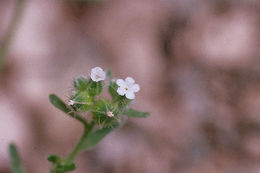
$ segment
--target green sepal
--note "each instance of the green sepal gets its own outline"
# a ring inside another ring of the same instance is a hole
[[[81,150],[85,150],[90,149],[97,145],[102,139],[116,128],[120,125],[116,125],[111,128],[107,127],[100,129],[90,133],[89,135],[83,144],[81,148]]]
[[[87,90],[89,95],[91,96],[95,96],[99,95],[102,91],[103,85],[102,87],[102,83],[101,81],[97,82],[93,81],[90,79],[88,84],[88,88]]]
[[[143,112],[132,109],[128,109],[124,111],[123,114],[129,117],[146,118],[145,117],[151,116],[149,115],[151,114],[147,112]]]
[[[90,109],[93,104],[94,100],[94,98],[89,95],[87,91],[79,91],[77,92],[76,92],[72,95],[71,100],[72,100],[76,103],[71,106],[77,111],[84,112],[85,112]]]
[[[70,112],[71,111],[61,99],[54,94],[50,94],[52,95],[49,95],[49,99],[52,104],[57,108],[66,113]]]
[[[76,90],[77,91],[85,91],[87,89],[89,80],[86,78],[82,76],[77,77],[75,78],[73,84],[74,82],[74,87]]]
[[[16,146],[14,144],[10,144],[9,147],[10,159],[11,163],[12,173],[23,173],[23,166],[22,166],[18,151],[17,150]]]
[[[88,95],[93,97],[99,95],[102,91],[102,87],[103,89],[102,83],[101,81],[97,82],[96,82],[89,78],[86,78],[81,76],[74,79],[74,87],[77,93],[78,92],[87,92],[88,94]]]
[[[116,105],[110,101],[108,100],[100,99],[102,100],[97,101],[94,106],[92,111],[93,117],[93,119],[95,122],[103,127],[111,127],[116,125],[117,123],[118,125],[119,115],[119,111]],[[114,117],[110,117],[109,114],[112,114],[113,116]]]
[[[109,92],[111,96],[113,101],[116,101],[118,97],[117,88],[118,90],[118,84],[117,86],[116,82],[110,82],[108,89]]]

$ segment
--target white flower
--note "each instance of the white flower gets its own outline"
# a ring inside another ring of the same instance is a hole
[[[76,103],[75,102],[74,100],[69,100],[68,105],[72,106]]]
[[[119,87],[117,90],[117,93],[122,96],[124,95],[129,99],[134,99],[135,97],[135,92],[138,92],[140,90],[140,86],[137,84],[135,84],[135,82],[133,78],[129,77],[128,77],[124,80],[120,79],[119,78],[116,82]]]
[[[98,82],[104,80],[105,80],[106,75],[102,68],[98,67],[93,68],[91,69],[91,73],[90,76],[93,81]]]
[[[108,117],[114,117],[114,116],[113,112],[109,111],[106,113]]]

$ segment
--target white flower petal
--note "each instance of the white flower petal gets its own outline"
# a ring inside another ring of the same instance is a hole
[[[119,78],[116,82],[117,85],[121,87],[121,86],[125,86],[126,84],[124,80],[120,79]]]
[[[93,68],[91,70],[91,74],[96,74],[97,72],[98,67]],[[99,68],[100,68],[100,67],[99,66]]]
[[[69,100],[68,105],[72,106],[73,105],[75,104],[75,101],[73,100]]]
[[[109,111],[105,114],[109,117],[114,117],[114,116],[113,112]]]
[[[127,77],[125,80],[125,82],[128,84],[126,85],[131,85],[135,83],[135,80],[131,77]]]
[[[92,72],[91,71],[90,78],[94,81],[96,81],[96,78],[94,73]]]
[[[134,92],[138,92],[140,90],[140,86],[138,84],[134,84],[131,88],[132,91]]]
[[[103,72],[103,69],[100,67],[94,67],[96,68],[92,68],[98,73],[99,72]]]
[[[126,98],[130,99],[134,99],[135,97],[135,96],[134,92],[129,91],[127,92],[126,93]]]
[[[126,94],[126,91],[124,87],[120,87],[117,89],[117,93],[122,96]]]
[[[104,80],[103,78],[99,76],[99,77],[96,78],[96,82],[98,82]]]
[[[103,80],[105,80],[106,75],[104,71],[102,71],[104,70],[100,71],[97,73],[99,77]]]
[[[105,80],[105,73],[102,68],[98,67],[93,68],[91,69],[91,73],[90,76],[92,80],[96,82],[100,81]]]

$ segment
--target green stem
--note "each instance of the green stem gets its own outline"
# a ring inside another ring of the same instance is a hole
[[[83,118],[79,115],[74,112],[66,112],[68,115],[75,119],[79,121],[83,124],[85,129],[86,129],[87,125],[88,127],[89,125],[84,118]]]
[[[95,124],[93,121],[87,126],[84,126],[84,132],[79,141],[72,152],[70,154],[67,158],[66,160],[69,161],[75,160],[74,159],[81,150],[82,145],[85,141],[87,137],[91,131]]]
[[[4,38],[2,44],[0,46],[0,73],[2,72],[4,65],[4,58],[8,50],[12,37],[14,34],[15,30],[17,27],[22,16],[23,11],[24,7],[24,4],[26,0],[16,0],[18,1],[16,7],[15,13],[9,28],[7,33]]]

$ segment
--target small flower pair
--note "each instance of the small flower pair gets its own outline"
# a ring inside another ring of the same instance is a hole
[[[134,99],[135,97],[135,93],[139,91],[140,90],[140,86],[137,84],[136,84],[134,79],[130,77],[127,77],[125,80],[121,79],[117,79],[116,84],[119,86],[117,90],[117,93],[122,96],[126,95],[126,98],[130,99]],[[105,80],[106,75],[102,68],[98,67],[96,67],[91,69],[91,73],[90,76],[93,81],[98,82],[104,80]]]

